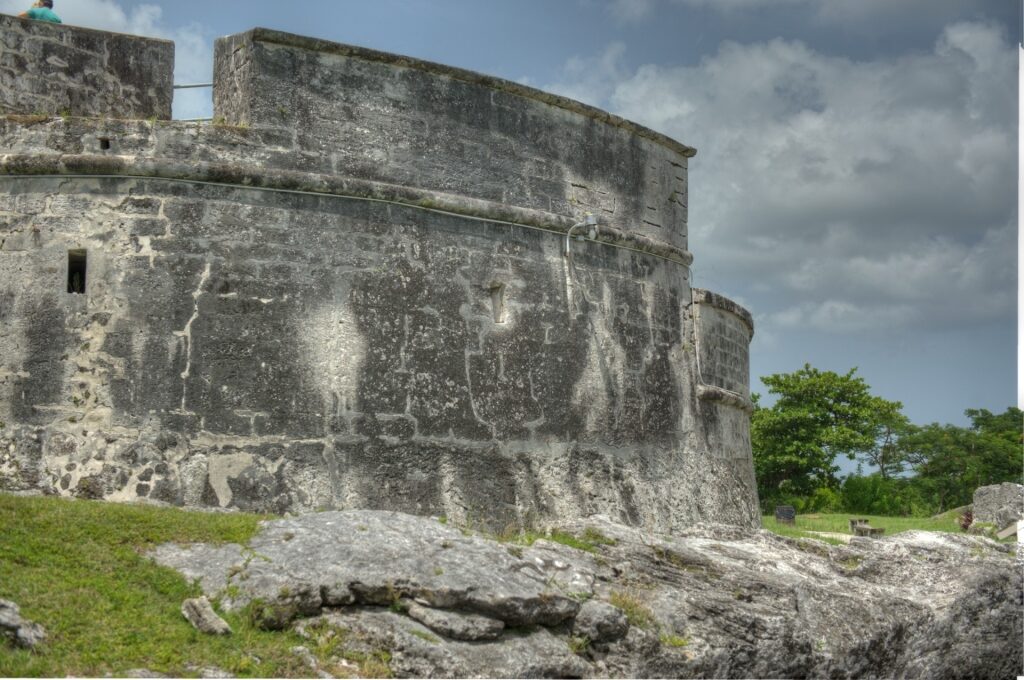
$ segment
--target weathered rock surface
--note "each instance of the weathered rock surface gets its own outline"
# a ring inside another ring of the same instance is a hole
[[[239,596],[226,601],[227,608],[242,606],[257,598],[264,604],[262,618],[267,628],[282,627],[298,616],[319,614],[323,608],[354,604],[388,606],[404,598],[421,600],[431,607],[465,611],[499,619],[512,626],[555,625],[574,617],[580,604],[561,592],[577,582],[567,562],[561,570],[540,552],[531,558],[519,557],[499,543],[462,532],[433,519],[388,512],[352,511],[321,513],[267,523],[246,551],[230,547],[196,546],[179,551],[165,546],[156,552],[160,563],[181,568],[189,578],[199,578],[205,589],[222,583],[236,586]]]
[[[44,628],[39,624],[27,620],[21,617],[19,607],[16,603],[6,600],[0,600],[0,637],[8,640],[18,646],[26,648],[33,648],[40,644],[45,639],[46,635]]]
[[[187,599],[183,603],[181,609],[183,616],[199,631],[207,634],[226,635],[232,632],[230,627],[213,609],[207,597],[203,597]]]
[[[468,641],[497,639],[506,625],[501,620],[483,616],[446,611],[414,603],[405,610],[409,617],[421,623],[434,631],[452,639]]]
[[[730,527],[706,525],[672,536],[649,534],[597,517],[562,527],[577,536],[595,530],[614,542],[586,552],[546,540],[527,547],[499,543],[429,519],[387,512],[353,511],[325,513],[268,522],[249,546],[160,546],[155,559],[201,581],[205,590],[231,609],[253,603],[272,629],[293,625],[312,640],[327,634],[340,636],[339,673],[353,656],[379,654],[397,676],[450,677],[1012,677],[1022,670],[1022,561],[1009,546],[979,537],[911,531],[878,539],[855,538],[844,547]],[[505,626],[494,640],[461,641],[475,616],[500,621]]]
[[[489,643],[448,640],[438,636],[417,621],[389,610],[354,608],[338,611],[299,625],[300,631],[312,636],[310,625],[338,630],[357,654],[371,654],[376,650],[388,650],[391,672],[398,677],[438,677],[442,678],[489,677],[529,678],[534,677],[586,677],[594,674],[593,666],[584,659],[572,653],[563,636],[544,628],[522,628],[508,631],[501,640]]]
[[[590,600],[582,604],[579,612],[574,621],[573,630],[574,635],[584,638],[591,642],[602,642],[620,639],[628,632],[629,624],[627,617],[621,610],[607,603],[595,600]]]
[[[973,522],[978,523],[994,524],[997,530],[1002,529],[1019,520],[1024,520],[1024,486],[1012,483],[1000,484],[981,487],[975,490],[973,498]]]

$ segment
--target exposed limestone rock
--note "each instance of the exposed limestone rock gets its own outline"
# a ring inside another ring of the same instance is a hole
[[[992,524],[997,532],[1019,520],[1024,520],[1024,486],[1012,483],[1000,484],[981,487],[975,490],[973,497],[973,521],[977,523]]]
[[[129,678],[163,678],[170,677],[165,674],[147,669],[132,669],[124,672],[124,677]]]
[[[483,616],[440,610],[414,603],[406,609],[406,613],[413,619],[418,621],[432,630],[452,639],[469,641],[482,640],[491,640],[499,637],[505,626],[501,620]]]
[[[325,635],[340,635],[338,670],[350,672],[345,659],[379,655],[397,676],[450,677],[1008,677],[1022,670],[1022,566],[1010,546],[969,535],[909,532],[877,539],[855,538],[844,547],[724,526],[701,526],[674,536],[648,534],[598,517],[561,527],[572,534],[597,531],[609,540],[595,555],[547,540],[528,547],[498,543],[425,518],[387,512],[355,511],[326,513],[267,522],[249,547],[161,546],[155,559],[201,581],[208,594],[219,594],[229,609],[259,600],[273,629],[293,626],[315,642]],[[495,639],[469,642],[456,639],[481,614],[506,626]]]
[[[313,628],[324,627],[339,631],[357,653],[372,654],[373,650],[387,650],[390,656],[389,667],[396,677],[462,678],[467,677],[527,678],[536,677],[588,677],[594,675],[592,664],[572,653],[563,637],[545,628],[520,628],[507,631],[498,642],[468,642],[442,639],[418,622],[402,615],[385,609],[346,608],[313,620],[303,622],[297,627],[303,634],[314,635]]]
[[[205,589],[211,584],[229,583],[238,589],[238,597],[227,602],[227,607],[239,607],[257,599],[264,603],[259,616],[265,628],[281,628],[294,617],[316,615],[325,607],[358,604],[388,606],[403,598],[418,599],[433,607],[476,613],[499,619],[512,626],[554,625],[574,617],[580,604],[562,593],[561,569],[546,570],[544,557],[531,558],[533,553],[519,557],[494,541],[470,535],[432,519],[388,512],[352,511],[321,513],[267,523],[246,551],[225,547],[212,550],[194,546],[181,552],[165,548],[157,552],[157,560],[201,581]]]
[[[0,638],[5,638],[17,646],[31,649],[42,643],[46,636],[44,628],[39,624],[23,619],[20,615],[20,608],[16,603],[5,600],[0,600]]]
[[[187,599],[182,603],[181,611],[184,617],[199,631],[207,634],[220,635],[226,635],[232,632],[230,627],[213,609],[208,599],[203,596],[198,598]]]
[[[629,626],[627,617],[620,609],[602,601],[589,600],[582,605],[573,625],[573,634],[586,639],[591,642],[605,642],[620,639],[627,633]]]

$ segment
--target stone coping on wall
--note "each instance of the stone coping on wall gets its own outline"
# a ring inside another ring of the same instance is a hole
[[[573,225],[573,220],[565,216],[534,209],[513,206],[425,189],[338,175],[258,166],[239,159],[216,161],[200,161],[187,158],[86,153],[65,153],[42,146],[25,153],[0,154],[0,176],[76,175],[156,178],[214,183],[237,187],[391,202],[488,221],[505,222],[544,229],[562,235]],[[633,250],[688,266],[694,259],[689,252],[666,243],[606,225],[597,225],[595,242]],[[112,127],[124,131],[117,123],[87,119],[67,120],[27,116],[7,116],[0,120],[19,126],[55,125],[59,127],[73,125],[92,128],[92,137],[109,134]],[[213,125],[202,126],[192,123],[161,122],[158,126],[142,122],[137,125],[168,129],[215,130]],[[75,143],[69,150],[84,152],[83,144]],[[56,135],[61,140],[69,137]]]
[[[551,212],[437,191],[341,175],[336,173],[296,170],[297,165],[311,166],[310,159],[285,150],[276,158],[267,137],[279,131],[179,121],[119,121],[86,118],[8,115],[0,117],[0,175],[73,175],[147,177],[221,184],[246,188],[297,192],[388,201],[497,222],[507,222],[564,234],[576,223],[572,218]],[[688,266],[694,259],[689,251],[653,238],[602,224],[596,227],[596,241],[638,251]],[[97,152],[99,139],[110,139],[111,151]],[[267,163],[253,163],[251,152],[258,152],[267,156]],[[27,140],[22,133],[33,129],[35,137]],[[173,140],[160,135],[179,135]],[[293,167],[280,167],[289,162]]]
[[[35,31],[41,31],[74,32],[92,36],[92,38],[101,40],[109,36],[143,40],[173,45],[175,41],[167,39],[145,36],[103,29],[96,29],[65,23],[58,24],[50,22],[33,20],[0,12],[0,21],[13,20],[19,22]],[[31,6],[31,2],[25,2],[26,9]]]
[[[697,288],[692,288],[694,304],[706,304],[714,307],[718,309],[732,314],[741,320],[748,328],[752,339],[754,332],[754,324],[752,315],[748,310],[723,295],[705,289]]]
[[[696,155],[697,150],[663,134],[603,110],[569,98],[510,81],[468,70],[406,56],[264,28],[257,27],[231,37],[307,50],[384,63],[399,67],[415,69],[450,78],[480,85],[549,104],[628,131],[640,137],[646,138],[688,158]]]

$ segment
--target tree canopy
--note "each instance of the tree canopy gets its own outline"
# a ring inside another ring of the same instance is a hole
[[[888,433],[896,433],[906,422],[901,413],[902,403],[888,401],[872,395],[866,382],[856,374],[856,367],[843,375],[806,366],[789,374],[776,374],[762,378],[770,394],[777,396],[774,405],[766,408],[756,407],[752,419],[752,442],[760,496],[765,502],[792,495],[805,496],[822,487],[838,489],[840,485],[835,458],[841,455],[853,459],[859,454],[870,454],[890,471],[899,469],[890,459],[891,444],[883,443]]]
[[[1021,482],[1024,413],[1012,406],[999,415],[984,409],[967,409],[970,427],[934,423],[924,426],[913,425],[902,412],[903,404],[874,395],[855,367],[845,374],[819,370],[808,365],[794,372],[770,375],[761,379],[775,399],[770,407],[761,407],[759,395],[754,395],[755,407],[750,428],[759,495],[766,510],[781,502],[799,505],[803,511],[842,506],[848,511],[887,514],[933,513],[970,503],[976,487],[1008,481]],[[841,482],[835,461],[840,455],[859,460],[873,471],[866,477],[858,475]]]

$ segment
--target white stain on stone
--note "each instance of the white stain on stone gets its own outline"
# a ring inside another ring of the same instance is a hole
[[[222,453],[218,455],[209,457],[208,464],[209,482],[217,496],[220,507],[227,507],[231,502],[233,495],[229,485],[228,480],[241,473],[254,463],[254,459],[251,454],[243,452],[238,453]]]
[[[207,262],[201,275],[197,287],[192,294],[194,301],[194,310],[183,331],[175,332],[175,335],[184,338],[186,349],[186,364],[181,376],[183,383],[182,388],[181,411],[186,411],[187,380],[190,376],[192,355],[192,325],[199,315],[199,299],[203,293],[203,289],[211,276],[211,263]]]
[[[365,339],[359,329],[354,315],[348,305],[341,303],[328,303],[315,310],[301,325],[298,334],[302,354],[307,371],[321,392],[328,416],[339,415],[356,408],[356,399],[359,376],[367,348]]]

